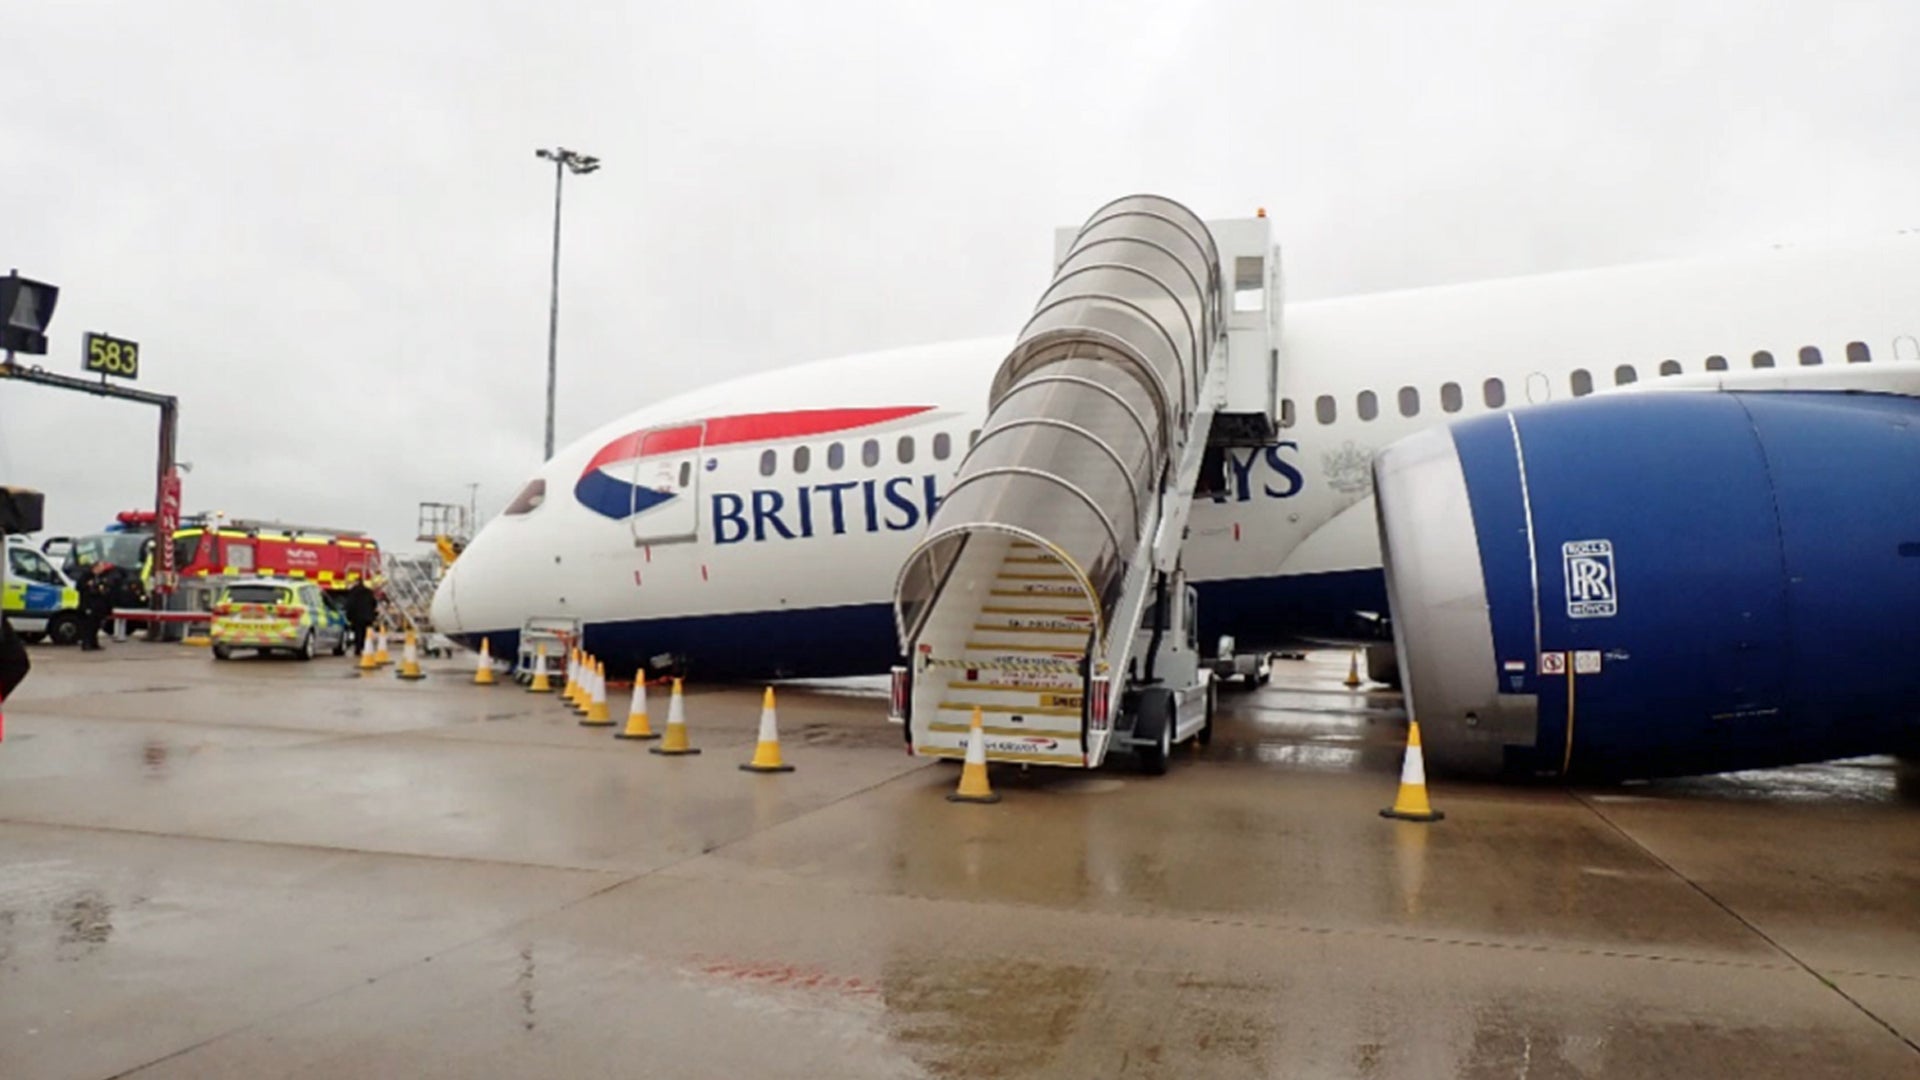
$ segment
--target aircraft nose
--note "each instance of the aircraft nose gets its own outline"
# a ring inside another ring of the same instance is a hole
[[[430,607],[430,616],[434,629],[441,634],[456,635],[462,631],[456,600],[457,583],[460,573],[458,561],[447,567],[434,593]]]

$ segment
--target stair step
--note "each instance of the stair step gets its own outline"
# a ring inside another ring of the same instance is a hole
[[[1035,598],[1068,597],[1078,599],[1085,596],[1078,586],[1070,583],[1062,584],[1044,584],[1036,582],[1030,583],[1002,585],[997,582],[989,590],[989,596],[1008,597],[1015,597],[1029,600]]]
[[[1035,681],[1027,683],[950,680],[947,685],[949,689],[961,689],[986,693],[1007,692],[1069,694],[1077,695],[1082,692],[1079,682],[1041,682],[1039,676],[1033,676]]]
[[[1008,702],[950,701],[942,701],[939,707],[940,711],[954,711],[969,719],[973,709],[978,708],[985,715],[1044,716],[1079,718],[1082,711],[1077,701],[1071,705],[1043,704]]]
[[[1051,644],[1033,644],[1006,642],[978,641],[970,641],[965,645],[970,659],[974,650],[1019,653],[1053,654],[1065,657],[1079,657],[1081,650],[1061,645]]]
[[[1091,629],[1090,625],[1018,625],[975,623],[974,630],[978,632],[1045,635],[1083,638],[1087,636]]]
[[[997,575],[996,583],[1003,582],[1074,582],[1075,578],[1071,573],[1055,574],[1046,574],[1023,571],[1009,572],[1004,571]]]

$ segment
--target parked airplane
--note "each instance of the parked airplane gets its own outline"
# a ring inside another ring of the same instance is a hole
[[[1226,450],[1193,508],[1183,563],[1199,594],[1201,640],[1231,634],[1245,651],[1309,640],[1382,641],[1391,632],[1434,765],[1527,775],[1655,775],[1749,767],[1916,748],[1920,590],[1920,445],[1913,426],[1920,418],[1920,236],[1595,270],[1286,305],[1279,360],[1281,430],[1274,446]],[[586,435],[550,460],[452,566],[432,606],[436,627],[509,656],[529,616],[577,618],[592,649],[618,671],[672,663],[713,680],[884,672],[900,653],[890,587],[986,416],[989,381],[1011,342],[994,338],[855,356],[750,376],[654,403]]]

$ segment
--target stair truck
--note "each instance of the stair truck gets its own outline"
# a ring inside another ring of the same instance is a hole
[[[1197,602],[1180,562],[1192,500],[1208,456],[1217,469],[1220,447],[1274,445],[1278,428],[1279,263],[1265,218],[1206,223],[1173,200],[1140,194],[1113,201],[1056,239],[1056,273],[991,384],[988,418],[919,541],[895,578],[894,613],[903,657],[894,670],[890,718],[903,725],[910,753],[946,759],[964,756],[973,710],[980,710],[988,761],[1096,769],[1117,749],[1150,773],[1164,772],[1174,745],[1211,736],[1213,670],[1196,641]]]

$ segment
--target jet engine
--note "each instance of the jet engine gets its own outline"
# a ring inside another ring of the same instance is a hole
[[[1422,432],[1384,450],[1375,461],[1377,508],[1398,657],[1409,708],[1421,725],[1426,757],[1437,769],[1543,777],[1624,778],[1711,772],[1915,749],[1920,736],[1920,401],[1891,395],[1819,392],[1672,392],[1598,396],[1473,419]]]

